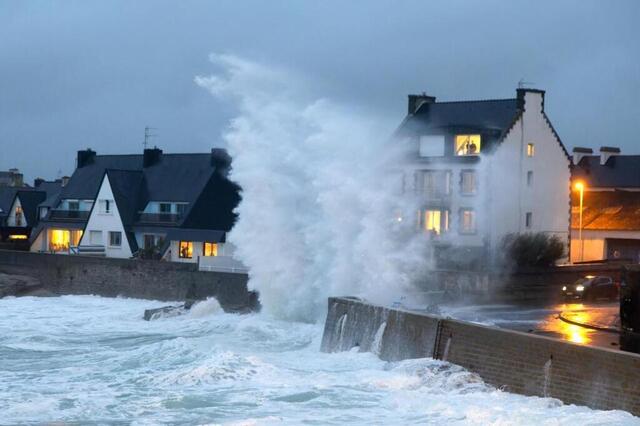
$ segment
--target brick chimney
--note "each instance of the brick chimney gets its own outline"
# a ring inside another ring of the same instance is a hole
[[[620,148],[616,147],[611,147],[603,146],[601,147],[600,148],[600,165],[606,165],[610,158],[615,156],[620,155],[621,151]]]
[[[153,149],[144,149],[143,160],[143,167],[145,168],[150,167],[160,162],[162,155],[163,151],[155,146]]]
[[[410,115],[415,113],[423,104],[428,103],[433,103],[437,100],[435,96],[429,96],[424,92],[418,95],[414,94],[408,95],[408,114]]]
[[[225,149],[221,148],[213,148],[211,151],[211,165],[220,173],[225,176],[228,175],[232,161],[231,157]]]
[[[593,150],[590,148],[578,147],[574,147],[573,150],[573,157],[572,157],[574,165],[578,165],[582,159],[583,157],[588,156],[593,154]]]
[[[76,167],[79,169],[94,163],[96,155],[96,152],[88,148],[85,150],[77,152],[77,162]]]

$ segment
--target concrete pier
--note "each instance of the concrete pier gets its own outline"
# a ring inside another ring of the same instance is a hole
[[[392,361],[414,358],[431,357],[456,364],[478,374],[488,384],[515,393],[556,398],[566,403],[588,406],[597,409],[621,409],[640,416],[640,355],[614,350],[584,346],[551,338],[413,312],[373,305],[353,298],[330,298],[321,349],[326,352],[345,351],[357,346],[362,351],[375,352],[381,359]]]

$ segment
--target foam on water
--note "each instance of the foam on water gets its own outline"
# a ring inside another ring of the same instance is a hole
[[[58,298],[0,299],[0,424],[59,422],[157,424],[161,423],[198,424],[299,424],[312,420],[320,424],[585,424],[640,424],[638,419],[619,411],[603,412],[581,407],[563,405],[555,399],[523,397],[499,391],[484,384],[478,376],[445,362],[423,359],[392,363],[383,362],[372,354],[355,351],[327,354],[319,352],[321,325],[279,321],[263,314],[243,316],[212,312],[202,317],[186,315],[149,322],[142,319],[144,309],[159,307],[167,303],[125,299],[113,299],[85,296],[67,296]]]

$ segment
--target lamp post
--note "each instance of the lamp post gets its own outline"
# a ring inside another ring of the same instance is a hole
[[[579,230],[580,252],[580,261],[583,262],[584,260],[583,253],[584,255],[584,244],[582,232],[583,230],[583,206],[584,186],[584,182],[577,182],[575,185],[575,189],[579,191],[580,195],[579,208]]]

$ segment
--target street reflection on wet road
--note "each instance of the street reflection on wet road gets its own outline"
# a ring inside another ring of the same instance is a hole
[[[594,326],[598,328],[606,328],[617,329],[619,325],[619,307],[618,302],[610,302],[602,303],[560,303],[543,306],[537,305],[484,305],[449,307],[442,308],[443,313],[447,316],[468,321],[479,323],[561,339],[578,344],[589,345],[611,348],[619,348],[619,336],[613,333],[595,329],[582,327],[560,319],[560,314],[569,321]]]

